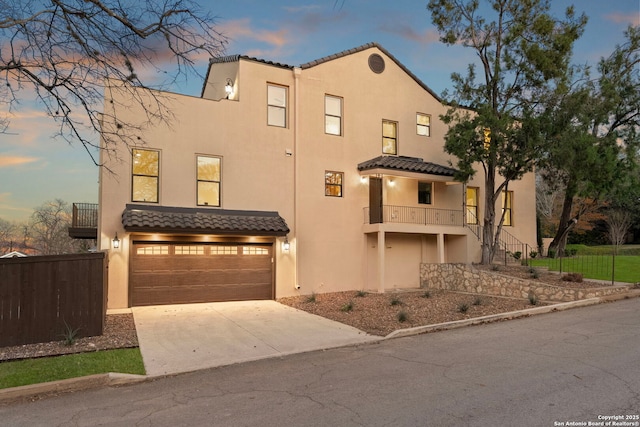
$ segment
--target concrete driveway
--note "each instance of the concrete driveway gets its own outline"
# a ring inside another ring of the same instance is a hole
[[[377,341],[382,338],[367,334],[355,328],[317,316],[271,301],[232,302],[134,307],[133,312],[141,351],[148,377],[170,375],[242,362],[349,345]]]

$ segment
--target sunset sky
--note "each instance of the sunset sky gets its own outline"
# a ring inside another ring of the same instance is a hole
[[[284,1],[236,0],[228,2],[200,1],[218,17],[218,29],[229,38],[226,54],[243,54],[295,66],[370,42],[378,42],[438,94],[451,86],[450,74],[455,71],[464,73],[467,65],[475,60],[471,51],[459,47],[451,48],[441,44],[426,8],[427,0],[346,0]],[[0,135],[0,218],[11,221],[26,221],[34,208],[49,200],[59,198],[68,202],[98,202],[98,169],[80,143],[69,145],[65,140],[51,138],[57,127],[27,96],[13,112],[8,133]],[[597,0],[552,0],[553,9],[558,15],[573,2],[577,13],[585,12],[589,18],[585,34],[576,44],[573,63],[595,65],[602,56],[609,56],[616,44],[623,42],[623,31],[630,25],[640,25],[640,0],[619,0],[604,2]],[[171,87],[172,91],[199,96],[203,77],[192,76],[188,82]],[[197,69],[203,76],[206,72],[208,60],[204,59]]]

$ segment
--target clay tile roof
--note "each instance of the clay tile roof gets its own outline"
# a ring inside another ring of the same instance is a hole
[[[404,171],[428,174],[432,175],[447,176],[453,177],[457,171],[450,167],[424,161],[420,158],[401,156],[380,156],[373,159],[358,164],[358,170],[362,171],[374,169],[384,169]]]
[[[255,235],[268,236],[283,236],[288,233],[289,229],[284,219],[276,212],[186,208],[160,206],[134,205],[128,204],[122,215],[122,224],[127,231],[159,232],[183,232],[199,234]]]
[[[292,69],[293,66],[286,64],[281,63],[244,55],[234,54],[236,55],[232,55],[217,57],[210,58],[209,62],[210,64],[221,63],[238,62],[240,59],[252,61],[274,66],[282,68]]]

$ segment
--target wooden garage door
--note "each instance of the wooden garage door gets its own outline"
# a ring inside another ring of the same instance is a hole
[[[272,245],[223,244],[219,245],[186,243],[133,243],[130,272],[130,282],[131,302],[132,306],[208,302],[265,299],[273,299],[274,295],[273,288]]]

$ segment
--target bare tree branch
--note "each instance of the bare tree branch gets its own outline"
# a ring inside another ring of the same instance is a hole
[[[137,142],[133,136],[137,128],[131,127],[124,116],[107,118],[119,124],[117,132],[103,132],[104,147],[100,145],[98,137],[103,119],[102,104],[107,95],[109,81],[127,81],[132,100],[141,102],[140,87],[152,94],[153,105],[145,105],[148,124],[172,118],[161,93],[148,89],[170,84],[191,74],[197,74],[194,65],[199,58],[218,56],[223,53],[226,42],[225,37],[215,29],[216,18],[205,12],[193,0],[152,0],[141,2],[134,0],[54,0],[44,1],[28,0],[19,2],[0,0],[0,77],[3,81],[0,97],[0,103],[7,106],[0,111],[0,132],[6,132],[10,114],[18,102],[30,93],[34,93],[45,111],[58,125],[57,134],[70,142],[79,141],[87,151],[95,164],[99,165],[98,148],[111,152],[117,144],[130,145]],[[158,76],[163,76],[165,81],[151,82]],[[144,76],[155,70],[155,76]]]

